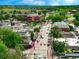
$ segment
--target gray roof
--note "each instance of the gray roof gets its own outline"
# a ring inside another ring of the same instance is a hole
[[[61,32],[63,38],[75,38],[75,36],[70,32]]]
[[[77,57],[79,57],[79,53],[66,53],[65,56]]]
[[[69,26],[63,21],[59,22],[55,22],[53,25],[53,27],[56,26],[60,28],[69,28]]]

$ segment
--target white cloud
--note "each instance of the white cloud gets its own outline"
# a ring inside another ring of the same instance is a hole
[[[33,0],[25,0],[29,2],[35,1]]]
[[[59,6],[61,1],[62,0],[51,0],[49,3],[49,5],[55,6]]]
[[[74,0],[66,0],[63,2],[70,4],[74,3],[76,1]]]
[[[56,2],[49,5],[56,6],[61,5],[57,2]]]
[[[35,0],[22,0],[22,3],[31,3]]]
[[[22,3],[27,4],[27,3],[35,5],[45,5],[45,1],[41,0],[22,0],[21,4]]]
[[[45,1],[34,1],[34,3],[32,4],[37,5],[45,5]]]

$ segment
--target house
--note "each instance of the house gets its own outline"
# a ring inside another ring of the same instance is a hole
[[[69,11],[73,14],[74,14],[78,12],[79,12],[78,10],[74,9],[75,10]]]
[[[53,27],[57,26],[61,31],[65,32],[69,32],[69,26],[63,21],[59,22],[55,22],[53,25]]]
[[[26,20],[31,21],[36,21],[36,22],[40,21],[41,16],[37,14],[28,14],[26,18]]]
[[[75,33],[76,32],[63,32],[61,33],[62,37],[55,40],[57,40],[63,42],[64,42],[68,45],[67,46],[73,47],[71,46],[79,46],[79,42],[78,38]]]
[[[30,33],[28,32],[33,31],[33,28],[28,27],[26,23],[22,23],[21,21],[14,20],[10,22],[9,20],[2,20],[4,21],[0,21],[0,28],[9,28],[21,36],[23,41],[21,42],[23,42],[22,46],[23,44],[26,49],[30,47],[29,46],[31,41]],[[27,48],[27,46],[28,46],[28,47]]]
[[[79,33],[79,27],[77,27],[76,26],[75,31]]]
[[[0,27],[3,28],[11,28],[11,25],[10,20],[2,20],[4,21],[0,21]]]
[[[29,45],[31,40],[29,32],[25,31],[27,32],[17,32],[17,34],[21,35],[21,36],[23,40],[23,46],[24,44],[26,48],[28,44]]]
[[[78,38],[74,32],[62,32],[63,37],[56,39],[54,40],[57,40],[61,42],[65,42],[65,47],[68,49],[72,50],[72,52],[65,52],[63,57],[62,55],[61,58],[62,59],[74,59],[79,58],[79,42]]]
[[[78,39],[79,39],[79,27],[75,27],[75,34]]]

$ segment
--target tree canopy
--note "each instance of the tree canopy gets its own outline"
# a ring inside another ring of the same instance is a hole
[[[1,30],[0,28],[0,38],[7,47],[11,48],[15,48],[16,45],[21,43],[21,36],[18,34],[17,34],[11,30],[9,29],[2,28]]]
[[[79,26],[79,21],[77,20],[75,20],[74,23],[74,25]]]
[[[59,13],[60,12],[55,12],[52,14],[48,16],[50,17],[47,17],[47,20],[52,20],[52,22],[55,22],[64,20],[65,16],[64,15]]]
[[[58,38],[62,36],[60,32],[58,27],[52,27],[49,34],[51,36],[49,37]]]
[[[55,41],[54,39],[52,46],[52,48],[56,54],[57,55],[59,55],[65,52],[65,43],[63,42]]]
[[[7,55],[8,49],[5,45],[5,43],[4,45],[2,41],[0,41],[0,59],[6,59]]]
[[[77,20],[79,21],[79,12],[77,13],[75,13],[74,16],[76,19]]]

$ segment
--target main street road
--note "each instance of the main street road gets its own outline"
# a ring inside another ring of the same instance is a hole
[[[31,54],[31,55],[27,57],[30,57],[30,59],[52,59],[51,50],[50,46],[49,48],[48,46],[48,42],[49,36],[48,35],[50,31],[51,27],[51,23],[50,22],[48,23],[43,24],[41,28],[37,39],[33,48],[31,50],[30,48],[29,54]]]

